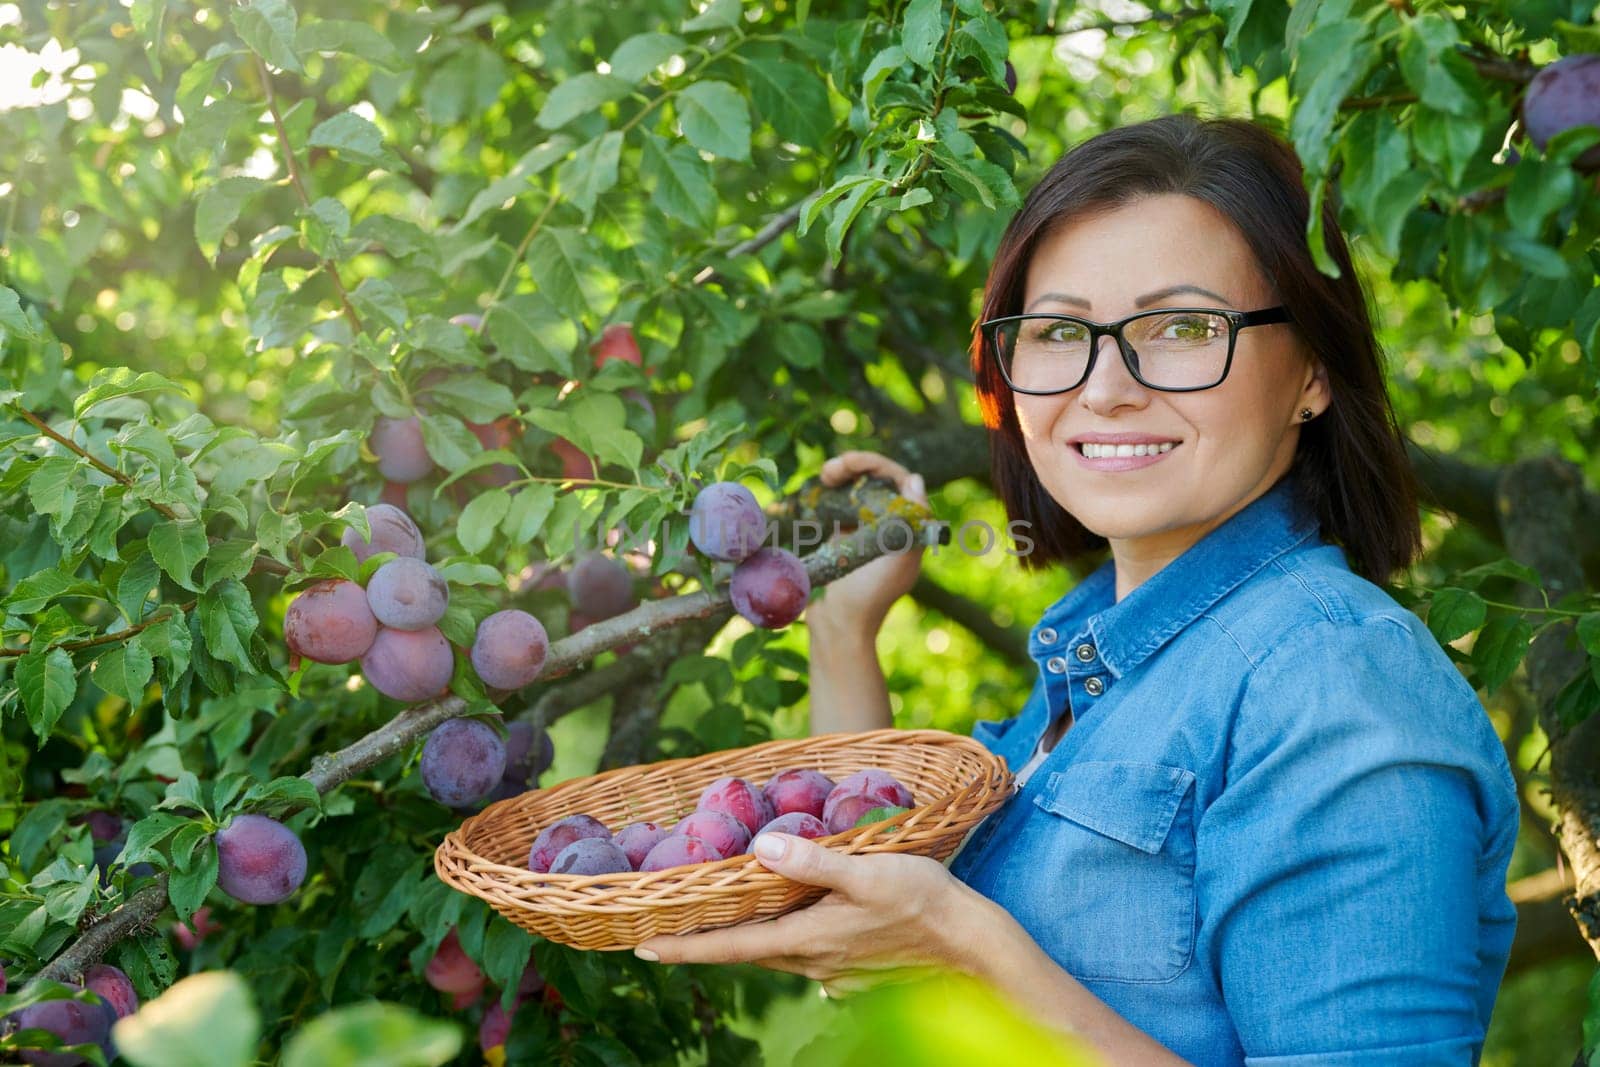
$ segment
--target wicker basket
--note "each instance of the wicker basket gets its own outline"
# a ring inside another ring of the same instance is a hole
[[[628,950],[654,935],[690,932],[774,917],[813,903],[828,890],[795,882],[769,870],[750,854],[654,872],[593,875],[534,874],[525,866],[532,842],[542,828],[568,815],[588,813],[614,830],[639,819],[670,823],[693,810],[704,787],[720,776],[741,776],[760,784],[785,767],[811,767],[835,779],[870,767],[889,771],[912,791],[916,807],[895,819],[819,838],[820,843],[847,853],[900,852],[948,859],[973,827],[1010,797],[1015,783],[1003,760],[972,739],[944,731],[886,729],[866,732],[826,734],[617,769],[525,793],[490,805],[447,836],[435,852],[435,871],[448,885],[485,900],[499,913],[529,932],[572,947],[597,950]]]

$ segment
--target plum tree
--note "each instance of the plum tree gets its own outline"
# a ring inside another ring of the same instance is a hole
[[[388,481],[400,483],[410,483],[427,476],[433,469],[434,464],[425,447],[419,419],[415,416],[400,419],[378,416],[368,440],[369,447],[378,458],[379,473]]]
[[[1569,129],[1586,125],[1600,127],[1600,54],[1586,53],[1566,56],[1542,68],[1529,82],[1521,104],[1523,123],[1531,140],[1542,151],[1553,137]],[[1576,168],[1585,171],[1600,169],[1600,142],[1581,153],[1575,163]]]
[[[470,994],[474,996],[482,991],[487,980],[484,973],[462,948],[456,926],[452,926],[443,939],[424,969],[424,977],[428,984],[441,992],[459,995]]]
[[[499,734],[489,725],[479,719],[455,718],[446,721],[435,728],[424,743],[420,764],[420,773],[424,784],[434,799],[452,808],[466,808],[493,790],[502,778],[506,762],[505,746]]]
[[[303,883],[307,870],[307,854],[298,836],[280,821],[257,814],[235,815],[228,824],[213,835],[218,853],[217,886],[240,902],[262,905],[277,903],[287,898]]]
[[[369,604],[368,594],[357,583],[343,579],[328,579],[313,584],[297,595],[286,611],[283,630],[286,646],[295,654],[320,663],[335,664],[346,663],[361,657],[372,645],[378,630],[378,622]]]
[[[470,653],[470,659],[476,671],[485,684],[498,689],[511,690],[520,689],[533,681],[542,669],[548,652],[549,642],[546,630],[536,617],[519,610],[509,609],[493,613],[480,622]]]
[[[715,779],[704,788],[697,802],[697,810],[722,812],[735,818],[752,834],[777,814],[762,789],[742,777],[726,776]]]
[[[645,857],[638,868],[640,872],[658,871],[682,865],[716,861],[726,858],[710,845],[701,839],[689,834],[673,833],[654,846]]]
[[[853,828],[863,815],[874,808],[886,806],[909,808],[915,804],[910,790],[886,771],[874,768],[856,772],[841,780],[828,797],[822,818],[830,833],[838,833]]]
[[[727,562],[738,562],[747,558],[759,548],[766,534],[766,518],[750,489],[738,483],[723,481],[707,485],[698,492],[691,509],[689,527],[691,541],[704,554],[714,559]]]
[[[584,838],[602,838],[609,840],[612,834],[601,822],[586,814],[575,814],[564,818],[548,826],[539,833],[531,845],[528,865],[531,872],[546,873],[557,855],[572,842]]]
[[[568,845],[552,860],[549,873],[580,875],[593,875],[624,872],[631,872],[633,868],[626,853],[608,837],[604,838],[579,838]]]
[[[371,533],[370,539],[363,537],[356,529],[348,528],[343,532],[341,543],[352,550],[359,563],[379,552],[393,552],[401,556],[424,559],[426,554],[423,536],[415,523],[405,511],[393,504],[381,503],[367,508],[366,515]]]
[[[436,626],[412,631],[381,627],[371,646],[361,659],[362,672],[367,681],[381,693],[394,699],[409,702],[432,699],[445,691],[453,674],[454,658],[451,646]]]
[[[413,631],[431,627],[443,617],[450,601],[448,584],[436,570],[424,561],[410,557],[399,557],[382,565],[372,575],[366,588],[366,597],[376,621],[391,629]]]
[[[798,618],[806,606],[810,591],[810,580],[803,564],[795,555],[782,548],[764,547],[754,552],[735,567],[730,584],[730,593],[735,610],[754,625],[770,629],[783,628]]]
[[[763,788],[763,793],[777,815],[803,811],[821,819],[828,794],[835,788],[836,784],[831,778],[812,768],[788,768],[772,776]]]
[[[637,870],[645,857],[654,846],[670,834],[668,829],[653,821],[639,821],[630,824],[617,831],[612,840],[627,856],[631,868]]]
[[[117,1019],[114,1009],[108,1004],[94,1004],[77,1000],[58,999],[30,1005],[17,1013],[16,1020],[19,1030],[37,1029],[49,1032],[66,1045],[100,1045],[109,1058],[110,1027]],[[76,1067],[87,1062],[74,1052],[26,1050],[21,1052],[23,1062],[43,1067]],[[73,983],[75,991],[84,988]]]
[[[567,573],[566,580],[568,594],[575,609],[593,621],[600,621],[631,609],[638,602],[634,593],[632,575],[623,563],[600,552],[590,552],[578,559]]]
[[[600,338],[590,346],[590,351],[594,358],[594,365],[597,370],[612,360],[620,360],[642,368],[642,356],[630,324],[624,323],[610,324],[604,329]]]
[[[791,811],[778,816],[761,828],[757,834],[769,832],[778,832],[790,834],[810,839],[815,839],[827,835],[828,831],[822,820],[806,811]]]
[[[125,972],[110,964],[100,963],[88,969],[85,975],[85,986],[103,999],[113,1010],[117,1018],[122,1018],[137,1012],[139,1005],[139,999],[131,981]]]
[[[724,859],[746,852],[751,839],[751,830],[737,818],[722,811],[701,809],[694,812],[680,821],[673,829],[673,835],[697,837]]]

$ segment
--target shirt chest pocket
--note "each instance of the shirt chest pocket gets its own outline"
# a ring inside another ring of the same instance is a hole
[[[1192,962],[1196,936],[1194,773],[1176,766],[1126,761],[1073,762],[1043,781],[1008,859],[996,896],[1054,959],[1081,980],[1159,983],[1178,977]]]

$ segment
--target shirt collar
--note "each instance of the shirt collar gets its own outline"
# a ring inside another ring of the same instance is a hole
[[[1114,677],[1121,678],[1230,592],[1275,558],[1317,534],[1320,526],[1314,513],[1296,496],[1294,476],[1286,476],[1132,591],[1121,602],[1115,602],[1115,562],[1109,559],[1045,611],[1030,643],[1035,650],[1043,647],[1037,633],[1047,627],[1068,636],[1078,632],[1084,616],[1101,659]]]

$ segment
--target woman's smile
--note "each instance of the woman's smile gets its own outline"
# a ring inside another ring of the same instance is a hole
[[[1180,446],[1182,442],[1167,442],[1159,444],[1121,445],[1099,444],[1091,442],[1081,442],[1069,447],[1081,466],[1088,470],[1098,472],[1123,472],[1150,467],[1160,462]]]

